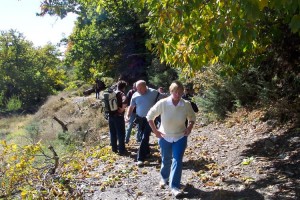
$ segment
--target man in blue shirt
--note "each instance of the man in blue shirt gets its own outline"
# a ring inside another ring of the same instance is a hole
[[[137,92],[134,93],[131,100],[125,120],[128,121],[135,107],[136,109],[136,116],[138,124],[139,133],[141,134],[141,141],[137,156],[137,162],[138,166],[142,166],[144,161],[146,157],[150,154],[149,139],[151,133],[151,129],[146,118],[146,116],[151,107],[155,104],[158,99],[160,94],[157,90],[150,88],[148,88],[146,83],[144,80],[140,80],[136,82],[136,84]]]

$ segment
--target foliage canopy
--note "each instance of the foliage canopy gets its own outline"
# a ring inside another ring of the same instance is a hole
[[[142,16],[146,16],[146,22],[144,24],[150,34],[151,38],[147,43],[148,48],[153,50],[161,59],[169,64],[182,68],[188,72],[201,70],[204,66],[209,66],[219,62],[238,68],[256,60],[258,54],[262,53],[271,42],[271,38],[276,36],[281,33],[279,24],[287,24],[292,32],[298,34],[300,29],[300,19],[299,10],[300,4],[298,0],[246,0],[242,1],[238,0],[215,0],[211,1],[183,0],[135,0],[131,1],[121,0],[114,1],[92,0],[87,1],[75,0],[64,1],[58,0],[49,1],[45,0],[42,5],[48,9],[42,9],[43,13],[56,14],[63,17],[70,11],[82,14],[85,6],[90,5],[96,6],[98,11],[106,7],[110,6],[110,11],[117,19],[119,6],[129,3],[135,11]],[[269,31],[265,29],[266,24],[270,26]]]
[[[256,55],[264,51],[271,40],[269,39],[281,33],[280,24],[288,24],[293,33],[299,33],[300,29],[300,19],[299,10],[300,4],[298,0],[284,1],[286,0],[246,0],[242,1],[234,0],[229,1],[225,0],[201,1],[174,0],[172,1],[144,0],[146,1],[134,1],[136,5],[145,6],[149,11],[148,13],[146,26],[151,36],[148,46],[154,50],[159,55],[163,61],[182,68],[195,71],[199,70],[206,66],[219,62],[231,65],[235,68],[246,65],[255,61]],[[265,25],[267,24],[272,27],[266,32]]]
[[[160,59],[161,63],[165,63],[175,68],[179,68],[187,81],[194,82],[197,90],[207,89],[212,94],[224,95],[229,106],[244,104],[246,97],[254,95],[262,96],[262,99],[273,98],[279,98],[285,95],[292,99],[296,98],[297,89],[299,85],[298,73],[299,69],[299,49],[300,17],[299,12],[300,4],[298,0],[218,0],[206,1],[188,0],[110,0],[106,1],[100,0],[78,1],[45,0],[43,5],[45,5],[49,14],[56,14],[64,18],[64,12],[57,12],[61,9],[70,12],[63,4],[73,5],[73,12],[80,13],[80,17],[86,15],[82,11],[89,5],[93,5],[96,11],[100,13],[105,7],[111,16],[111,20],[120,16],[119,7],[128,3],[133,15],[137,15],[137,24],[146,29],[149,35],[147,41],[140,40]],[[233,88],[233,86],[238,86],[237,82],[249,89],[244,89],[239,87]],[[249,91],[242,95],[238,90]],[[279,94],[272,93],[264,91],[275,91]],[[288,68],[292,73],[286,74]],[[206,74],[214,74],[206,78]],[[221,112],[226,113],[227,107]],[[113,37],[112,32],[107,35]],[[154,76],[151,81],[156,82]],[[250,74],[249,79],[244,78]],[[291,91],[291,95],[285,91]],[[290,89],[287,85],[292,85]],[[228,92],[232,94],[227,96]],[[292,56],[286,55],[290,53]]]
[[[0,94],[2,94],[0,98],[2,109],[4,110],[4,106],[9,102],[10,98],[16,99],[20,99],[22,103],[22,108],[28,108],[46,98],[50,94],[51,94],[56,90],[62,88],[64,83],[65,78],[64,71],[60,68],[59,52],[56,47],[50,44],[43,47],[34,48],[32,43],[26,40],[22,34],[14,30],[6,31],[2,31],[0,35]]]

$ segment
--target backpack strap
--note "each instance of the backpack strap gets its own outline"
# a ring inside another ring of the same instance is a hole
[[[157,96],[156,96],[154,104],[156,103],[160,94],[157,90]]]

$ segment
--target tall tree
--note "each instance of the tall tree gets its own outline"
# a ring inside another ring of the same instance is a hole
[[[88,81],[92,79],[95,74],[100,73],[104,75],[116,78],[122,75],[127,81],[132,82],[139,78],[143,78],[147,77],[146,68],[151,62],[151,53],[146,49],[145,44],[147,36],[144,29],[139,26],[146,18],[141,15],[137,15],[132,8],[128,5],[127,1],[118,0],[116,1],[88,1],[77,1],[77,5],[80,9],[80,13],[76,11],[75,6],[73,11],[79,14],[77,23],[73,33],[69,38],[69,46],[66,61],[67,65],[75,66],[77,78]],[[60,16],[64,17],[63,11],[57,11],[56,8],[63,10],[68,10],[67,7],[62,6],[64,1],[44,1],[42,14],[51,14],[55,13]],[[70,6],[73,3],[69,1]]]
[[[11,97],[16,96],[23,102],[23,108],[34,107],[36,103],[39,103],[55,90],[62,87],[64,79],[64,72],[58,68],[60,64],[59,56],[60,54],[57,48],[51,44],[35,49],[33,46],[32,42],[26,41],[23,34],[11,29],[9,32],[2,31],[0,35],[0,77],[1,81],[0,88],[0,93],[2,93],[4,98],[3,101],[8,101]]]

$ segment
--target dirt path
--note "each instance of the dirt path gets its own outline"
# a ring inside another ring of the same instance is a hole
[[[299,128],[292,128],[292,126],[276,127],[274,121],[260,122],[253,121],[245,123],[240,121],[236,122],[228,122],[221,124],[212,124],[202,127],[197,124],[192,134],[189,138],[188,147],[185,154],[182,182],[185,194],[180,198],[185,199],[225,200],[250,199],[248,200],[278,199],[289,200],[300,199],[300,139]],[[169,189],[160,189],[158,185],[159,179],[160,158],[156,140],[152,135],[151,139],[152,149],[152,156],[143,168],[139,168],[135,166],[136,151],[138,147],[133,140],[128,146],[129,155],[122,157],[118,156],[116,161],[110,165],[111,170],[106,170],[101,166],[95,170],[95,174],[102,174],[90,180],[89,191],[85,195],[85,199],[158,199],[173,199]],[[100,186],[103,181],[112,183],[106,185],[106,187]]]

